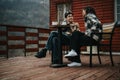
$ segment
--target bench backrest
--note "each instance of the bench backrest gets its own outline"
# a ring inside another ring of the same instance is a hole
[[[111,39],[112,36],[114,32],[114,23],[110,23],[108,24],[103,24],[103,33],[112,33],[110,34],[104,34],[102,35],[102,39],[105,40]]]

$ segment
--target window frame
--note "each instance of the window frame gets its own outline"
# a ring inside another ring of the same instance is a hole
[[[114,13],[115,21],[119,20],[118,19],[118,13],[120,16],[120,13],[117,12],[118,4],[117,5],[117,0],[115,0],[114,5],[114,9],[115,15]],[[119,5],[120,7],[120,4]]]
[[[64,20],[64,15],[67,10],[68,9],[72,11],[72,7],[71,3],[59,3],[61,4],[57,4],[57,17],[57,21],[60,22]],[[59,7],[58,6],[61,5],[62,5],[63,8],[62,11],[63,9],[62,14],[62,20],[60,20],[61,15],[60,17],[59,12]],[[67,8],[68,5],[69,8]]]

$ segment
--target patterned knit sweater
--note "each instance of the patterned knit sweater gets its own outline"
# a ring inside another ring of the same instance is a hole
[[[102,32],[102,24],[101,23],[96,16],[97,15],[91,14],[90,13],[86,15],[85,18],[85,25],[86,29],[85,33],[87,36],[91,36],[91,33],[94,32]],[[98,34],[94,34],[92,37],[93,39],[97,41],[101,39],[102,37]]]

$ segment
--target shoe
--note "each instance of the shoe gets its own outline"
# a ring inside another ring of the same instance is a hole
[[[68,57],[73,57],[77,56],[77,53],[73,50],[72,50],[67,54],[65,55],[66,59]]]
[[[46,57],[47,48],[46,50],[45,48],[43,49],[34,56],[38,58],[42,58]]]
[[[69,67],[78,67],[82,66],[82,64],[77,62],[73,62],[69,64],[66,65]]]

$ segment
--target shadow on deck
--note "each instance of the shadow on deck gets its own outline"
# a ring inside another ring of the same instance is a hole
[[[81,67],[75,67],[69,68],[71,67],[54,68],[49,67],[51,63],[51,58],[50,54],[47,54],[47,57],[45,58],[40,59],[36,58],[33,56],[21,57],[17,57],[9,58],[8,60],[4,58],[0,58],[0,80],[120,80],[120,56],[115,56],[114,54],[113,58],[115,65],[114,67],[112,66],[110,61],[109,56],[105,55],[101,55],[102,64],[99,64],[98,60],[96,55],[93,56],[93,66],[91,69],[89,66],[89,56],[87,55],[81,55],[82,65]],[[68,60],[64,58],[63,62],[65,63],[69,63],[69,61]]]

